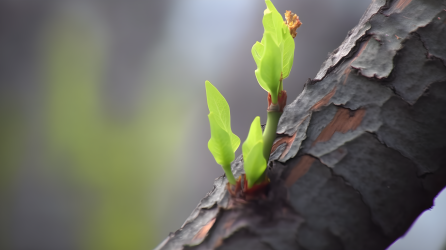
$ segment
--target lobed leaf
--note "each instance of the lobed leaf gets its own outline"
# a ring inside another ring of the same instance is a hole
[[[244,163],[244,167],[246,175],[248,182],[248,187],[252,187],[258,180],[263,174],[266,169],[266,161],[263,155],[263,140],[262,131],[260,123],[260,117],[257,116],[252,123],[250,129],[248,136],[242,147]]]

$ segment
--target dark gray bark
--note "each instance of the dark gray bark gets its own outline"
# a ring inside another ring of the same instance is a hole
[[[316,78],[308,81],[302,93],[285,110],[278,127],[278,135],[272,155],[268,174],[271,180],[271,188],[267,198],[243,203],[232,201],[225,188],[227,182],[224,176],[216,179],[213,190],[204,198],[179,230],[169,236],[157,249],[331,249],[384,249],[406,232],[417,216],[433,205],[433,200],[446,183],[446,0],[374,0],[356,27],[350,31],[345,40],[324,63]],[[243,160],[239,156],[231,166],[236,177],[243,173]]]

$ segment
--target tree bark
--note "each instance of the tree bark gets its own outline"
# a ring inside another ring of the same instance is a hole
[[[179,230],[172,233],[156,249],[315,249],[385,249],[408,230],[412,223],[423,211],[432,207],[434,198],[446,184],[446,0],[374,0],[355,28],[349,32],[345,40],[323,64],[315,79],[308,81],[302,93],[286,107],[279,124],[268,171],[272,183],[267,198],[243,203],[232,200],[225,188],[227,181],[224,176],[215,180],[213,190],[204,198]],[[231,165],[236,179],[243,171],[243,160],[240,155]]]

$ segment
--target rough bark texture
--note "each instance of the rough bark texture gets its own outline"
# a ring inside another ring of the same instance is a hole
[[[384,249],[406,232],[417,216],[433,205],[433,199],[446,184],[446,0],[374,0],[356,27],[350,31],[345,40],[324,63],[316,78],[308,81],[301,95],[285,108],[277,132],[279,136],[274,145],[268,174],[272,182],[267,199],[242,203],[231,200],[225,188],[227,182],[224,176],[216,179],[214,188],[201,202],[179,230],[169,236],[157,249],[305,249],[309,250],[330,249]],[[236,178],[243,172],[243,160],[239,156],[233,163],[232,168]]]

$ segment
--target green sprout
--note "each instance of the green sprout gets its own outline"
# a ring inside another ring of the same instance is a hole
[[[278,95],[283,89],[282,80],[289,76],[293,63],[295,46],[293,37],[290,33],[288,25],[284,21],[281,15],[276,9],[270,0],[266,0],[267,9],[265,10],[263,19],[264,33],[261,42],[256,42],[252,48],[252,54],[257,66],[255,73],[257,79],[261,87],[271,94],[272,104],[278,104]]]
[[[232,133],[230,123],[230,111],[228,103],[221,93],[208,81],[205,82],[208,107],[210,112],[208,116],[210,124],[211,134],[211,138],[208,143],[208,147],[218,164],[222,166],[230,184],[235,185],[236,183],[235,179],[231,171],[231,163],[235,157],[235,152],[240,145],[240,141],[239,137]]]
[[[264,144],[263,142],[262,131],[260,123],[260,118],[261,117],[257,116],[252,123],[249,132],[248,136],[242,147],[244,163],[244,167],[248,184],[249,189],[256,183],[263,181],[264,178],[260,178],[265,175],[263,175],[267,166],[265,158],[263,156],[263,148]]]
[[[267,8],[264,12],[263,20],[264,32],[261,42],[256,42],[253,46],[251,51],[257,66],[255,74],[260,86],[268,92],[267,121],[263,135],[258,115],[252,122],[248,136],[242,147],[247,186],[250,191],[255,184],[264,184],[269,182],[265,175],[266,166],[270,156],[272,146],[275,139],[278,123],[286,103],[287,95],[283,88],[283,80],[289,76],[293,64],[295,43],[296,29],[300,27],[301,23],[298,16],[290,11],[285,12],[285,21],[270,0],[265,0]],[[207,99],[210,112],[209,117],[211,132],[211,137],[208,146],[215,159],[223,168],[230,184],[235,185],[237,182],[236,191],[241,181],[236,182],[231,170],[231,163],[235,157],[234,153],[240,144],[240,139],[231,132],[229,106],[224,98],[210,82],[206,81],[206,87]],[[231,195],[234,192],[230,189]]]
[[[283,85],[282,81],[289,76],[293,64],[295,47],[294,40],[297,28],[302,24],[297,16],[289,11],[285,13],[286,20],[285,23],[281,15],[274,6],[270,0],[266,0],[267,9],[264,12],[264,16],[262,21],[264,28],[264,32],[261,43],[256,42],[252,49],[252,54],[257,66],[255,74],[260,86],[268,92],[268,106],[267,121],[263,136],[264,142],[263,155],[268,161],[273,143],[276,137],[277,126],[285,105],[286,105],[286,93],[283,89]]]

